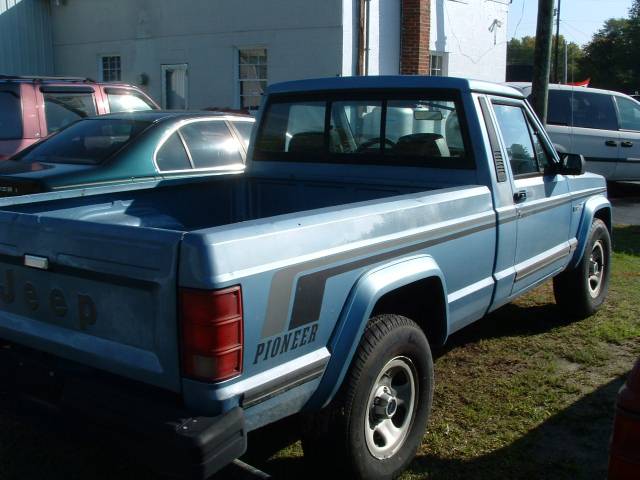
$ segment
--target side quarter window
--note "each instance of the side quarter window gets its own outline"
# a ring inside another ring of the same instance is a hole
[[[159,170],[163,172],[182,170],[187,170],[192,168],[189,158],[182,141],[177,132],[175,132],[168,138],[158,151],[156,157],[156,163]]]
[[[520,106],[503,104],[494,104],[494,109],[499,129],[501,131],[514,177],[538,173],[540,170],[538,162],[536,158],[536,149],[532,141],[531,128],[529,124],[524,111]]]
[[[640,104],[632,100],[622,97],[615,97],[617,102],[620,120],[620,129],[625,130],[640,131]]]

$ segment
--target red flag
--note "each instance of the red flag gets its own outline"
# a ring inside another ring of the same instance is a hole
[[[591,78],[587,78],[586,80],[578,82],[568,83],[567,85],[573,86],[584,87],[588,87],[590,83]]]

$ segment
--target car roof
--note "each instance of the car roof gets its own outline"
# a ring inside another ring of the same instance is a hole
[[[249,115],[214,111],[194,111],[160,110],[145,110],[143,111],[123,112],[113,113],[91,117],[93,119],[100,120],[117,119],[156,122],[173,119],[178,121],[199,118],[205,118],[216,117],[225,118],[229,120],[254,121],[254,118]]]
[[[7,83],[35,83],[53,85],[76,85],[80,84],[91,85],[100,85],[109,87],[132,88],[140,89],[136,86],[122,82],[99,82],[87,77],[57,76],[42,76],[20,75],[12,75],[0,74],[0,82]]]
[[[576,86],[560,84],[549,84],[549,90],[570,91],[576,91],[574,90],[582,91],[582,90],[594,93],[607,94],[627,97],[627,95],[621,92],[614,91],[589,87]],[[532,84],[529,82],[509,82],[506,84],[524,91],[525,89],[530,91]]]
[[[330,91],[340,90],[365,89],[423,89],[427,88],[460,90],[467,92],[477,92],[519,98],[524,97],[521,91],[508,85],[476,80],[450,77],[408,75],[404,76],[368,76],[346,77],[332,77],[284,82],[271,85],[268,89],[269,94]]]

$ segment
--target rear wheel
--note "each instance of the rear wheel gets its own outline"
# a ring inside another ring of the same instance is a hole
[[[599,219],[595,219],[592,224],[583,257],[579,264],[575,268],[566,271],[555,277],[553,283],[556,302],[566,313],[578,318],[584,318],[595,313],[604,302],[608,291],[610,273],[611,241],[609,232],[604,222]]]
[[[327,445],[333,460],[328,468],[334,471],[339,467],[353,478],[366,479],[391,479],[398,475],[412,460],[423,436],[431,407],[433,391],[433,366],[429,344],[422,330],[410,318],[394,315],[381,315],[370,320],[339,394],[321,420],[326,426],[325,434],[314,438],[307,437],[303,439],[304,454],[319,463],[319,452],[324,453],[324,469],[327,470]]]

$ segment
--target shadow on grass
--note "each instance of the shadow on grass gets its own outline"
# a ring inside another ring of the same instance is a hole
[[[605,478],[608,462],[608,448],[613,418],[615,398],[627,375],[623,375],[585,396],[509,445],[473,459],[453,459],[430,455],[418,455],[406,471],[410,478],[441,479],[451,480],[460,479],[525,479],[572,480]],[[274,480],[338,478],[328,472],[311,471],[302,457],[285,457],[259,462],[258,466],[273,476]],[[280,435],[282,429],[273,429],[263,435],[261,442],[267,442],[275,451],[288,445]],[[237,478],[227,471],[226,475],[215,478]],[[327,459],[327,469],[332,470],[331,459]]]
[[[542,478],[552,480],[606,478],[608,459],[608,449],[614,412],[614,404],[617,392],[624,382],[626,375],[622,375],[590,394],[585,396],[511,444],[486,455],[467,460],[441,458],[429,455],[416,457],[407,472],[431,479],[521,479]]]
[[[640,256],[640,226],[620,226],[618,227],[614,227],[613,238],[613,248],[614,252],[628,254],[636,256]]]

